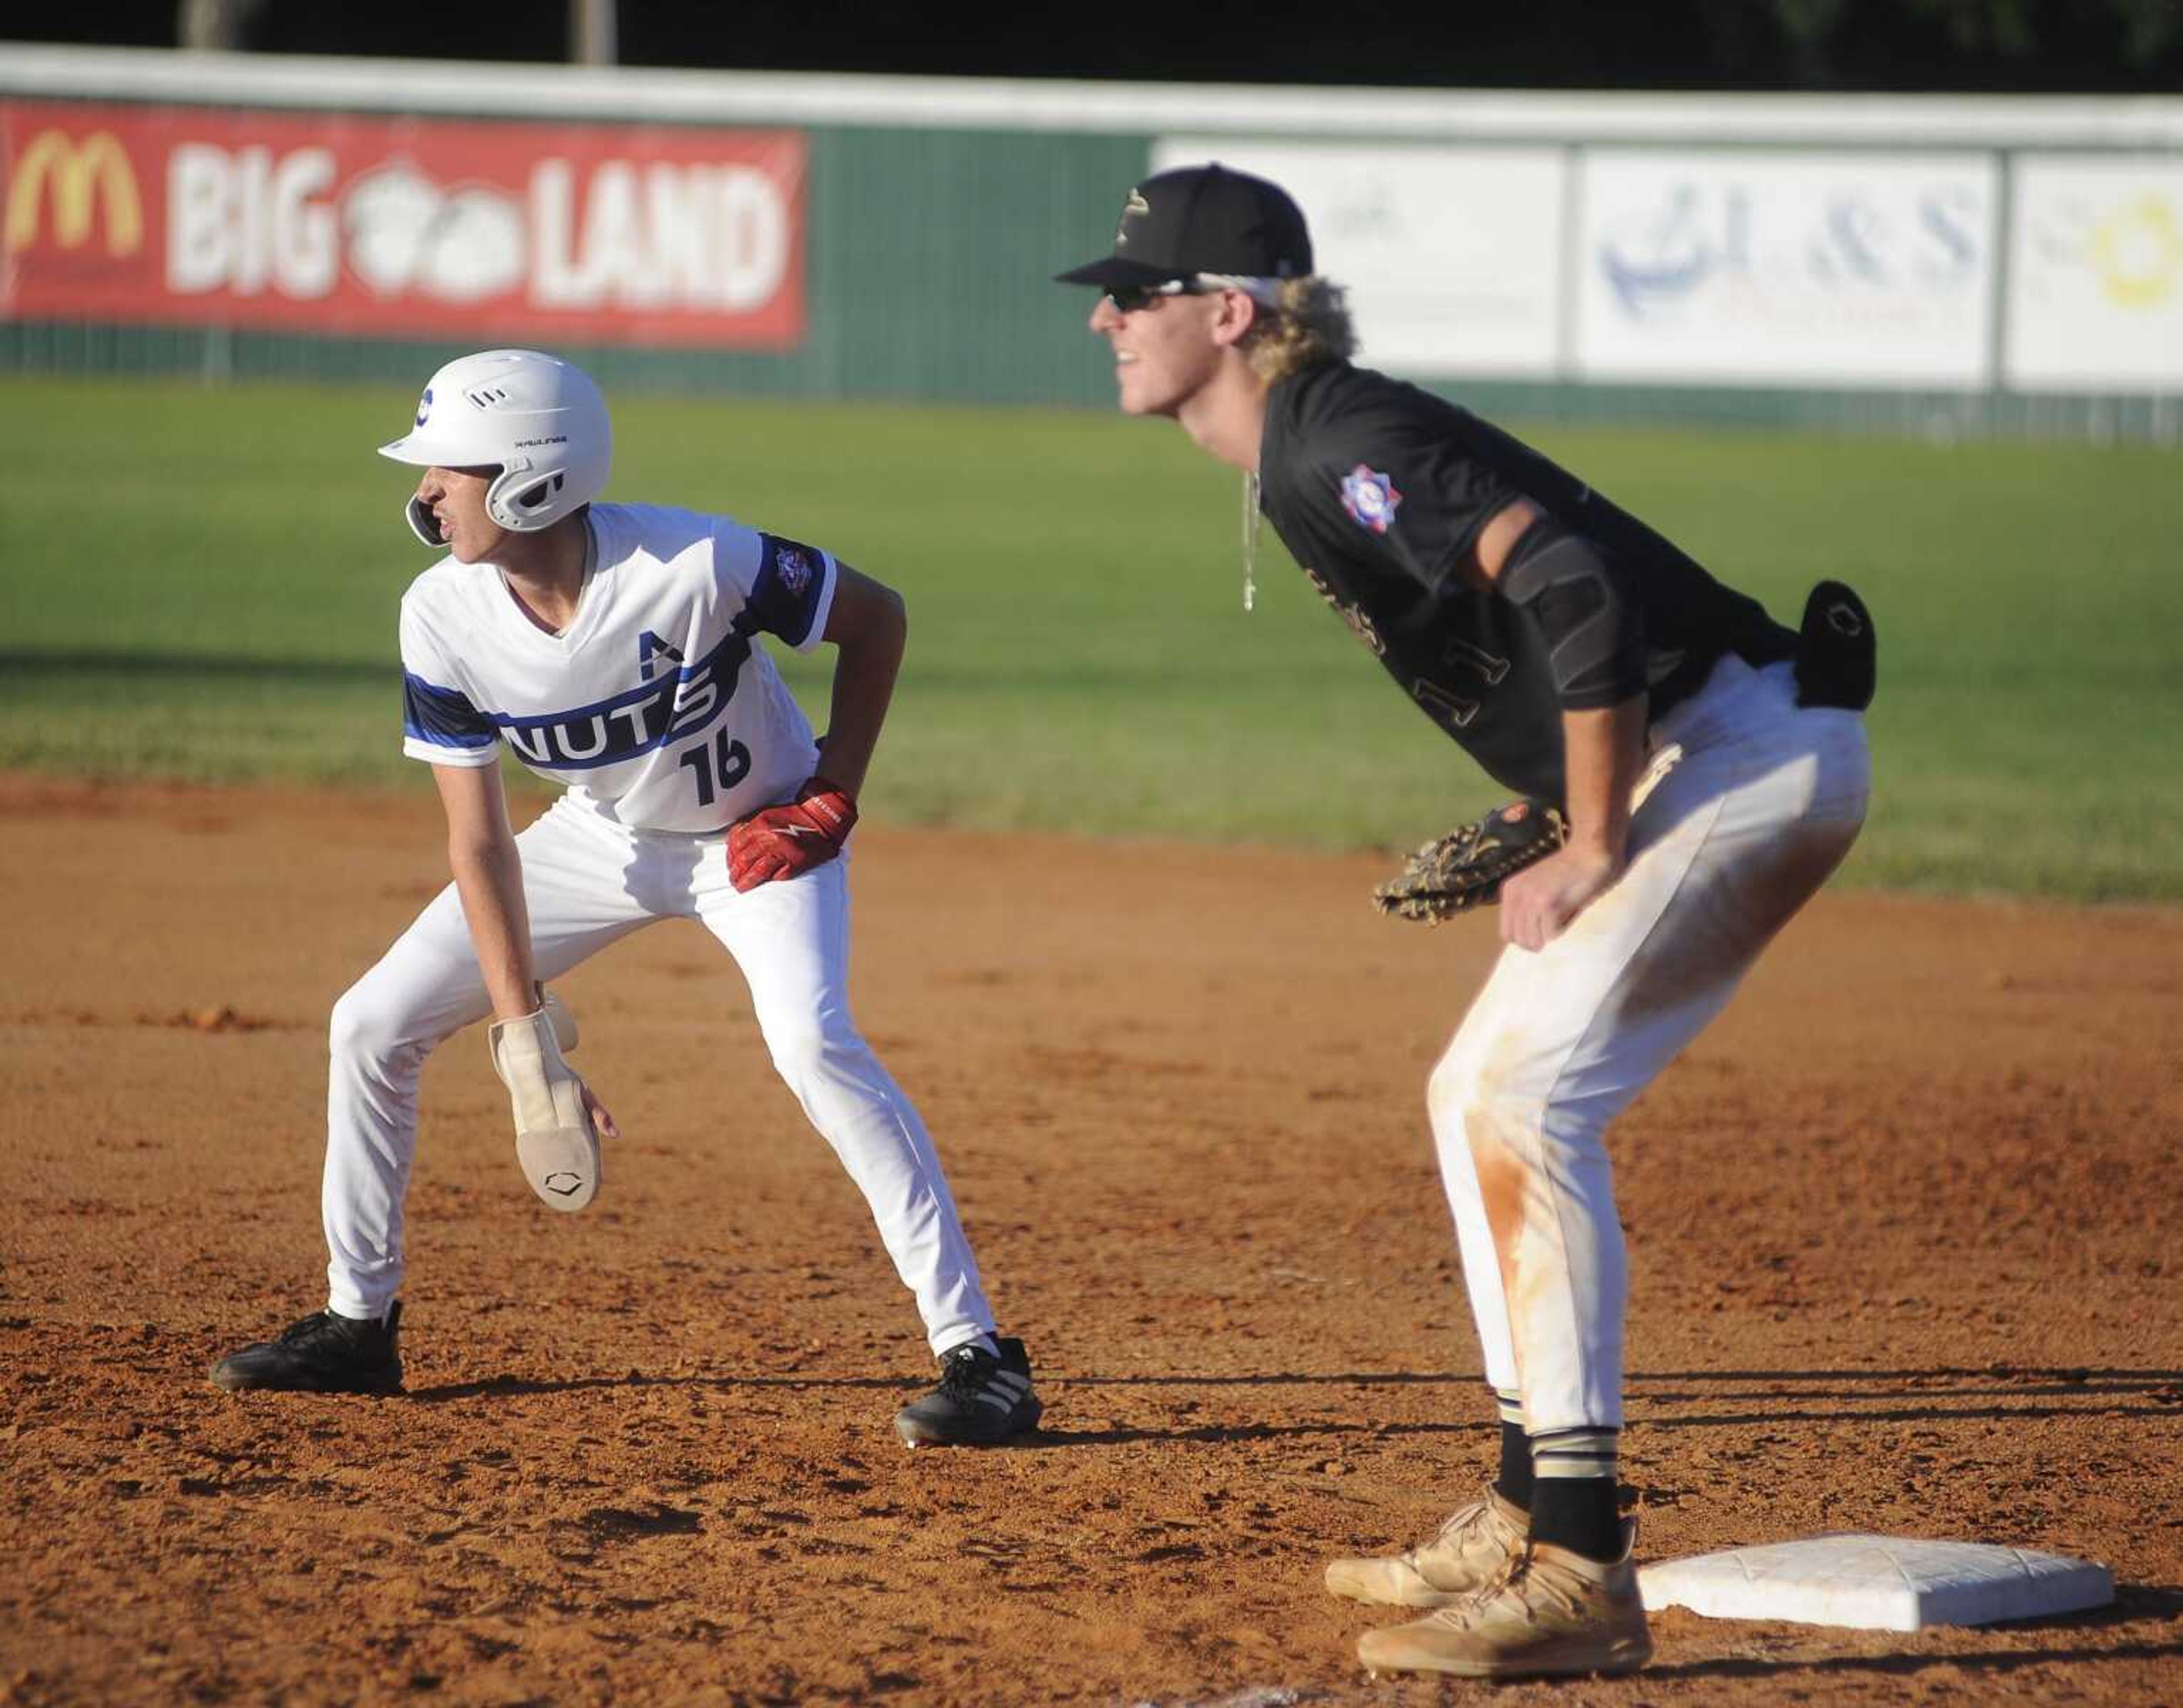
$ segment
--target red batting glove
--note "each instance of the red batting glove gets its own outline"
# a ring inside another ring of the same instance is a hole
[[[792,801],[762,808],[731,826],[726,837],[730,877],[737,892],[747,893],[766,882],[797,876],[837,857],[858,815],[853,798],[825,777],[814,776],[801,787]]]

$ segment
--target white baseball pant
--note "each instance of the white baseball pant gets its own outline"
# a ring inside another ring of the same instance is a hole
[[[1869,763],[1861,716],[1847,710],[1797,708],[1790,664],[1755,670],[1730,654],[1695,696],[1664,715],[1647,738],[1653,761],[1640,784],[1624,876],[1541,952],[1506,948],[1430,1077],[1427,1103],[1489,1383],[1523,1395],[1526,1433],[1620,1427],[1626,1262],[1603,1138],[1606,1127],[1722,1009],[1762,949],[1833,871],[1857,837],[1869,799]]]
[[[729,880],[723,837],[632,832],[564,797],[518,837],[537,977],[551,981],[619,938],[663,918],[695,918],[721,942],[742,971],[773,1064],[864,1196],[897,1274],[913,1294],[936,1355],[994,1329],[993,1320],[938,1156],[914,1109],[853,1026],[847,999],[848,899],[846,855],[801,876],[739,894]],[[415,1144],[417,1088],[425,1059],[440,1042],[492,1011],[464,913],[451,884],[333,1009],[328,1139],[322,1195],[331,1310],[353,1317],[379,1316],[395,1297],[403,1278],[403,1205]]]

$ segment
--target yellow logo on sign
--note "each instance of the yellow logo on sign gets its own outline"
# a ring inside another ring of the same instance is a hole
[[[2179,276],[2183,276],[2183,229],[2174,210],[2162,197],[2148,192],[2102,219],[2090,241],[2091,259],[2111,300],[2126,309],[2152,309],[2164,302],[2174,292]]]
[[[25,250],[37,240],[44,188],[49,181],[53,189],[54,238],[63,248],[77,249],[90,240],[97,207],[105,208],[106,253],[117,259],[131,255],[142,246],[143,221],[138,187],[125,152],[112,133],[100,131],[78,141],[58,129],[40,132],[20,154],[10,182],[5,225],[5,248],[11,254]]]

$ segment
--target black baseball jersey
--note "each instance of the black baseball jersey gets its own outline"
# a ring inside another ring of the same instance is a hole
[[[1752,599],[1723,586],[1676,547],[1536,451],[1457,405],[1371,370],[1335,363],[1291,376],[1271,387],[1260,453],[1261,508],[1308,576],[1420,708],[1503,786],[1536,798],[1559,802],[1564,785],[1562,715],[1542,632],[1535,619],[1500,593],[1475,587],[1461,570],[1483,526],[1513,500],[1525,498],[1614,559],[1636,590],[1646,643],[1649,715],[1655,717],[1695,691],[1725,651],[1759,665],[1792,656],[1796,638]]]

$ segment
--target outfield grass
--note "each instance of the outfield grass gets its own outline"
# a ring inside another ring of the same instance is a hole
[[[716,509],[822,543],[905,592],[912,611],[911,653],[868,804],[896,821],[1358,847],[1408,844],[1488,804],[1495,793],[1364,655],[1266,536],[1257,613],[1241,612],[1237,481],[1168,426],[1086,414],[673,400],[622,403],[614,495]],[[1882,635],[1881,693],[1872,713],[1879,796],[1848,877],[1869,884],[2097,899],[2183,899],[2182,465],[2172,452],[2008,442],[1958,447],[1743,433],[1553,429],[1536,440],[1791,621],[1810,581],[1840,575],[1865,592]],[[403,428],[409,397],[383,391],[7,380],[0,392],[0,765],[113,776],[275,777],[423,787],[422,768],[401,759],[395,613],[401,590],[427,559],[399,518],[408,476],[369,452]],[[814,710],[824,701],[819,666],[796,659],[788,673]]]

